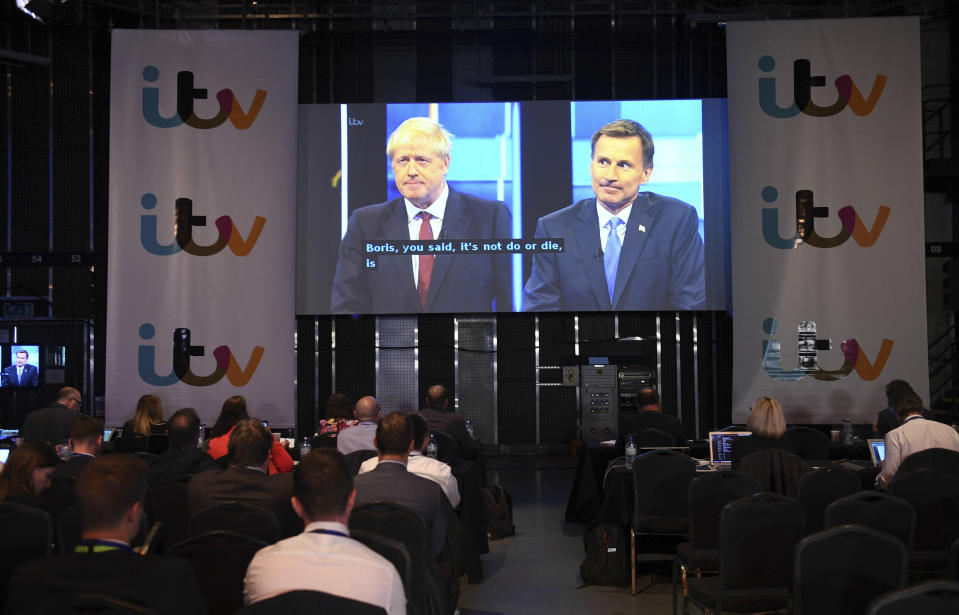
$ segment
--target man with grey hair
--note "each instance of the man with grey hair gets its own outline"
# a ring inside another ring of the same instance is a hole
[[[491,254],[425,251],[421,254],[402,255],[402,251],[367,253],[367,245],[388,242],[419,240],[452,242],[458,246],[460,240],[504,239],[510,237],[510,214],[504,204],[455,191],[446,182],[452,147],[451,136],[440,124],[427,117],[413,117],[403,122],[388,139],[387,152],[401,197],[357,209],[350,216],[346,233],[341,242],[335,277],[331,291],[331,313],[359,313],[482,312],[511,310],[509,279],[509,255],[504,253]]]
[[[524,309],[530,311],[673,310],[701,309],[705,302],[704,255],[698,213],[694,207],[677,199],[638,190],[652,175],[654,150],[652,137],[638,122],[621,118],[604,126],[593,135],[590,171],[595,198],[585,199],[539,219],[535,239],[563,238],[565,245],[564,253],[535,253],[531,274],[524,288]]]

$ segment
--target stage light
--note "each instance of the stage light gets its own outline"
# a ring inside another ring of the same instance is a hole
[[[59,9],[70,0],[16,0],[17,7],[22,11],[33,18],[43,23],[51,22],[59,13]]]

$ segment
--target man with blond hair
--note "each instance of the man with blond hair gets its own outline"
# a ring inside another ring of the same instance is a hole
[[[357,209],[350,216],[346,233],[341,242],[335,277],[331,291],[331,313],[357,313],[482,312],[511,310],[508,254],[462,253],[460,241],[510,238],[510,214],[504,204],[455,191],[446,182],[452,147],[451,135],[440,124],[427,117],[413,117],[403,122],[390,136],[386,149],[401,197]],[[457,252],[424,250],[421,254],[403,255],[401,251],[368,253],[367,246],[411,240],[451,242]]]

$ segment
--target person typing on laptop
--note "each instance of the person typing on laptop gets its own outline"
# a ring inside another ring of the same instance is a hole
[[[884,489],[888,487],[890,481],[894,478],[902,460],[914,453],[931,448],[942,448],[959,452],[959,434],[948,425],[927,419],[922,416],[924,409],[921,399],[909,386],[895,390],[891,398],[892,406],[902,420],[902,424],[885,435],[885,458],[876,482],[878,487]]]

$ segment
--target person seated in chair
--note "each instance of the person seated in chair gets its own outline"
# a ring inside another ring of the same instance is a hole
[[[382,607],[388,615],[406,615],[406,599],[402,582],[396,569],[389,561],[350,537],[347,525],[356,495],[350,470],[344,456],[333,449],[317,449],[306,455],[294,471],[292,505],[304,526],[303,532],[258,551],[248,566],[244,583],[244,600],[247,605],[290,591],[301,590],[319,591]]]
[[[381,415],[380,403],[372,396],[366,396],[357,401],[355,405],[354,414],[357,424],[339,433],[336,442],[338,451],[345,455],[362,450],[375,450],[374,438]]]
[[[904,380],[899,379],[895,379],[886,384],[885,389],[887,401],[887,407],[879,411],[874,428],[879,437],[885,437],[885,435],[902,424],[902,420],[897,413],[893,405],[893,400],[897,392],[902,389],[913,390],[910,384]],[[935,417],[930,410],[923,410],[922,417],[928,420],[935,420]]]
[[[892,404],[902,421],[902,425],[887,433],[885,437],[885,457],[875,484],[885,490],[896,474],[902,461],[913,453],[932,448],[941,448],[959,452],[959,433],[948,425],[923,418],[923,406],[921,398],[910,388],[900,388],[892,393]]]
[[[103,446],[103,424],[102,420],[89,415],[78,415],[71,424],[69,442],[71,449],[71,455],[68,461],[57,468],[52,477],[54,481],[63,477],[71,477],[75,479],[81,472],[100,452]]]
[[[146,491],[146,462],[128,455],[112,454],[93,459],[79,476],[76,485],[76,497],[82,512],[82,541],[73,554],[29,561],[15,571],[11,580],[5,613],[72,613],[71,603],[80,594],[104,594],[153,609],[156,613],[205,614],[206,610],[192,566],[180,558],[135,553],[129,545],[144,519],[143,508]]]
[[[737,469],[741,460],[747,455],[757,451],[771,448],[784,450],[791,453],[796,453],[792,445],[783,437],[786,430],[786,424],[780,403],[772,397],[760,397],[752,406],[747,422],[747,428],[753,433],[749,436],[735,439],[732,444],[731,457],[732,469]]]
[[[425,400],[427,407],[421,410],[420,414],[426,419],[430,432],[441,432],[448,433],[456,442],[463,459],[471,460],[476,459],[477,445],[466,428],[465,419],[449,408],[449,393],[442,385],[432,385],[428,390]]]
[[[442,488],[452,508],[456,508],[459,504],[461,498],[457,481],[452,474],[450,465],[424,455],[430,436],[427,423],[424,418],[418,414],[409,414],[408,418],[412,425],[415,445],[409,456],[406,470],[436,483]],[[373,470],[379,463],[379,457],[374,457],[363,462],[359,469],[359,475]]]
[[[660,398],[654,387],[643,387],[638,394],[639,414],[623,418],[623,427],[621,436],[617,443],[617,450],[624,451],[626,436],[631,435],[636,439],[636,432],[649,428],[654,428],[671,435],[675,446],[684,446],[687,442],[686,432],[681,422],[677,417],[662,413]]]
[[[169,444],[168,450],[158,457],[151,460],[147,476],[151,487],[163,483],[175,482],[205,471],[219,469],[218,464],[204,451],[198,448],[200,420],[194,408],[182,408],[173,414],[166,426]]]

